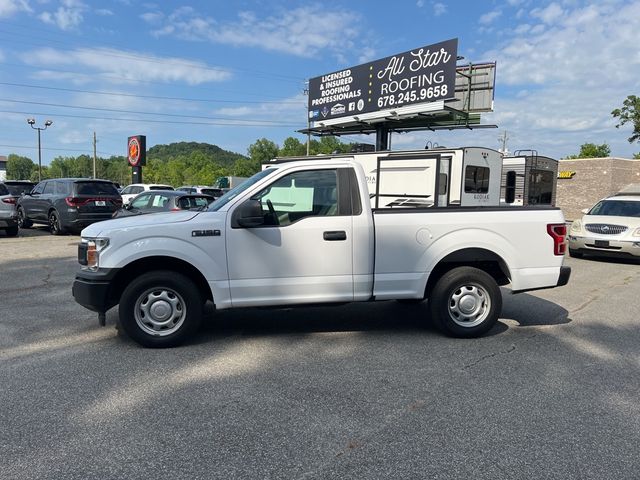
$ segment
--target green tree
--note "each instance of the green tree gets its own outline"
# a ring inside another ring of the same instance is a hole
[[[351,149],[351,144],[347,144],[340,141],[337,137],[331,136],[325,136],[320,138],[319,142],[316,143],[312,142],[312,145],[315,147],[312,154],[323,153],[321,154],[343,153],[348,153]],[[318,151],[315,151],[316,147]]]
[[[249,146],[247,151],[252,161],[260,163],[261,164],[269,161],[278,156],[279,150],[278,145],[272,141],[265,138],[261,138]]]
[[[591,143],[585,143],[581,145],[580,152],[576,155],[570,155],[566,157],[567,159],[588,158],[599,158],[606,157],[610,156],[611,151],[609,145],[605,143],[598,145]]]
[[[622,108],[618,109],[614,109],[611,113],[613,117],[619,119],[619,123],[616,125],[616,129],[628,123],[633,124],[633,134],[628,138],[629,144],[640,140],[640,97],[633,95],[629,95],[623,102]]]
[[[37,167],[30,158],[13,154],[10,154],[7,159],[7,179],[13,179],[20,180],[31,179],[34,170],[37,178]]]
[[[250,159],[240,159],[236,161],[234,167],[233,171],[233,175],[243,177],[249,177],[258,172],[261,167],[261,163],[252,158]]]
[[[278,155],[281,156],[299,156],[306,155],[306,144],[301,143],[297,138],[293,137],[289,137],[284,140],[283,145],[280,149]]]

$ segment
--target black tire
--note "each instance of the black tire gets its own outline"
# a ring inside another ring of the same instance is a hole
[[[569,256],[575,258],[583,258],[583,253],[573,249],[569,249]]]
[[[17,225],[15,226],[6,228],[5,232],[8,237],[13,237],[17,236],[19,231],[19,227]]]
[[[65,233],[65,229],[61,226],[60,218],[58,212],[53,210],[49,213],[48,220],[49,227],[51,234],[56,235],[61,235]]]
[[[153,271],[141,275],[132,281],[124,290],[119,303],[119,325],[126,334],[142,346],[156,348],[174,347],[183,343],[197,331],[201,323],[204,302],[198,288],[188,277],[173,271]]]
[[[446,273],[438,280],[429,297],[429,308],[432,318],[445,334],[455,337],[464,338],[471,338],[480,336],[491,330],[498,320],[502,307],[502,297],[500,289],[493,277],[479,269],[471,267],[457,267]]]
[[[19,207],[17,212],[18,216],[18,224],[19,228],[29,228],[32,226],[33,222],[26,217],[23,207]]]

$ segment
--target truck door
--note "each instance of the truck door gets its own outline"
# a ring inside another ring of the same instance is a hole
[[[227,233],[227,256],[232,306],[274,305],[348,301],[353,301],[353,252],[352,217],[340,198],[339,168],[321,168],[314,170],[301,169],[276,179],[268,186],[252,196],[251,200],[260,202],[264,224],[253,228],[241,227],[234,223],[234,211],[229,212]]]

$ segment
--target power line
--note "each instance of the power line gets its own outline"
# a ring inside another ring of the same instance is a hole
[[[5,82],[0,82],[0,85],[13,86],[29,88],[62,91],[78,93],[88,93],[92,94],[138,98],[187,101],[196,102],[225,103],[239,103],[262,104],[299,104],[303,102],[286,101],[232,100],[209,99],[180,97],[160,96],[123,93],[115,92],[86,90],[56,87]]]
[[[0,98],[0,102],[18,103],[22,104],[37,105],[64,108],[69,108],[85,110],[103,111],[117,113],[125,113],[162,116],[185,118],[191,118],[211,120],[225,120],[241,122],[260,122],[264,123],[282,125],[283,122],[269,120],[251,119],[247,120],[230,118],[231,117],[212,117],[192,115],[173,114],[150,112],[116,109],[112,109],[97,107],[89,107],[40,102]]]
[[[165,87],[176,85],[169,82],[154,81],[137,79],[115,75],[106,74],[102,72],[95,74],[70,70],[65,70],[48,67],[37,66],[21,64],[17,64],[6,62],[0,62],[0,64],[13,67],[30,69],[67,74],[79,75],[93,79],[97,78],[109,80],[109,79],[120,80],[132,83],[150,85],[157,85]],[[218,93],[223,92],[236,94],[241,93],[246,95],[279,98],[279,95],[270,95],[258,94],[244,91],[242,92],[224,89],[214,89],[196,86],[189,86],[189,90],[215,91]]]
[[[75,149],[67,148],[41,147],[41,150],[61,151],[65,151],[86,152],[90,149]],[[14,145],[6,144],[0,144],[0,147],[8,148],[12,148],[31,149],[37,150],[39,148],[36,146]]]
[[[142,123],[171,124],[198,125],[210,126],[245,127],[290,127],[295,128],[300,126],[296,124],[288,124],[284,123],[280,124],[250,123],[235,123],[213,122],[192,122],[182,121],[160,120],[150,119],[128,118],[99,117],[95,116],[89,116],[65,114],[52,113],[16,111],[0,110],[1,113],[45,116],[67,118],[75,118],[101,120],[114,121],[126,121]]]

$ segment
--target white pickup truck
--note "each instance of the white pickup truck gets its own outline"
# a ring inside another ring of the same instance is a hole
[[[571,268],[564,266],[566,227],[561,210],[554,208],[464,206],[456,205],[439,206],[437,198],[428,207],[419,202],[378,202],[367,185],[367,174],[358,159],[326,157],[279,163],[264,169],[211,204],[207,211],[182,211],[117,219],[96,223],[83,230],[77,258],[82,266],[75,279],[72,292],[78,303],[98,313],[103,325],[106,311],[118,304],[121,329],[139,343],[149,347],[170,347],[185,341],[201,324],[204,302],[212,300],[217,310],[245,307],[287,306],[385,300],[428,301],[429,316],[446,334],[458,337],[476,337],[490,330],[498,320],[502,304],[500,286],[509,284],[514,292],[555,287],[568,283]],[[455,176],[458,190],[471,191],[479,173],[472,167],[473,179]],[[445,190],[442,185],[436,189],[440,197]]]

